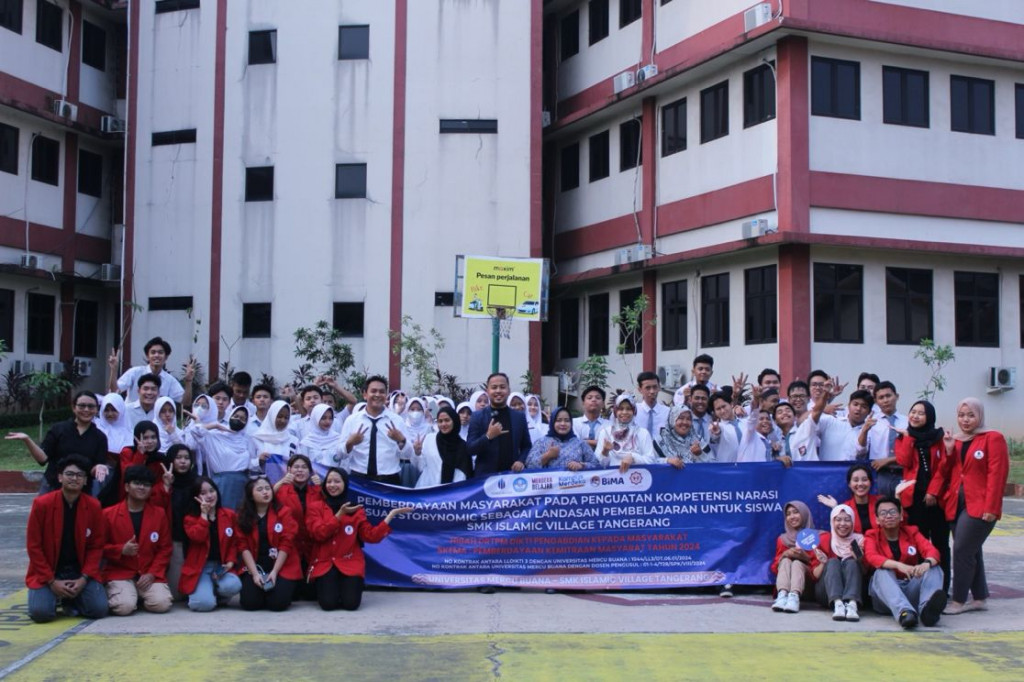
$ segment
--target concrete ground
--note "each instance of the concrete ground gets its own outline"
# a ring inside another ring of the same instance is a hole
[[[323,613],[312,603],[300,602],[284,613],[246,613],[231,607],[208,614],[192,614],[181,604],[166,615],[141,614],[92,622],[66,618],[45,626],[30,623],[25,614],[23,537],[30,495],[0,495],[0,594],[0,676],[18,680],[152,680],[319,679],[323,678],[424,680],[545,679],[746,680],[825,676],[829,679],[884,676],[910,680],[1024,680],[1024,500],[1006,499],[1005,514],[984,548],[992,593],[988,611],[943,617],[938,626],[904,633],[891,618],[865,613],[859,623],[835,623],[825,610],[807,605],[799,615],[772,613],[768,595],[753,591],[725,601],[715,595],[664,591],[551,594],[527,591],[501,591],[490,596],[471,591],[444,592],[368,590],[359,612]]]

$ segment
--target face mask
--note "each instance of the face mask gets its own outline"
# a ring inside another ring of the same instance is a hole
[[[207,412],[207,408],[201,405],[194,407],[193,412],[197,419],[201,419],[201,417]]]
[[[424,420],[424,413],[420,411],[415,411],[408,413],[409,421],[412,426],[418,426],[422,424]]]
[[[246,428],[246,422],[242,420],[236,419],[229,419],[229,428],[233,431],[238,432]]]

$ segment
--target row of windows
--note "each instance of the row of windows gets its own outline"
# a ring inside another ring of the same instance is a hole
[[[29,293],[25,295],[26,353],[30,354],[53,355],[55,348],[56,296],[37,293]],[[99,302],[86,300],[75,301],[73,352],[76,357],[98,357],[98,336]],[[7,289],[0,289],[0,338],[5,341],[8,351],[16,350],[14,346],[15,309],[16,300],[15,291]]]
[[[813,273],[814,342],[862,343],[864,338],[863,265],[815,263]],[[933,338],[932,270],[904,268],[886,268],[886,325],[887,343],[895,345],[916,345],[924,338]],[[954,275],[955,342],[957,346],[995,347],[999,345],[999,274],[956,271]],[[771,265],[744,270],[744,338],[747,345],[777,342],[777,266]],[[700,281],[700,345],[705,348],[730,346],[730,274],[703,276]],[[684,279],[662,284],[660,325],[662,350],[678,350],[687,348],[688,314],[688,281]],[[602,293],[587,297],[588,334],[588,355],[607,355],[609,351],[610,294]],[[560,357],[579,358],[580,300],[568,297],[560,303]],[[638,287],[619,292],[620,312],[633,303],[642,291]],[[1021,319],[1020,342],[1024,348],[1024,276],[1020,276]],[[639,352],[639,347],[632,347],[625,352]],[[628,339],[620,332],[620,344]]]
[[[37,135],[32,138],[31,151],[30,178],[34,180],[55,186],[59,185],[59,177],[61,145],[58,141],[41,135]],[[104,159],[102,155],[83,149],[78,150],[78,192],[99,198],[102,194],[102,186]],[[17,175],[19,166],[19,129],[0,122],[0,171]]]
[[[364,333],[364,302],[334,302],[333,307],[333,328],[345,337],[362,337]],[[272,303],[243,303],[242,334],[243,338],[271,338]]]
[[[335,179],[335,198],[365,198],[367,187],[367,165],[360,163],[355,164],[336,164]],[[245,202],[271,201],[274,199],[274,167],[270,166],[246,167],[245,180]]]
[[[339,26],[338,45],[338,60],[361,60],[369,58],[369,33],[370,27],[366,25],[345,25]],[[277,62],[277,29],[250,31],[248,45],[248,65],[273,64]]]
[[[36,42],[59,52],[63,52],[64,18],[64,11],[60,6],[44,0],[37,0],[36,19]],[[106,33],[103,28],[87,20],[82,20],[81,58],[83,63],[102,71],[106,70]],[[23,0],[0,0],[0,26],[21,35],[23,27]]]
[[[609,0],[590,0],[587,7],[588,17],[588,44],[592,45],[609,36]],[[579,52],[580,44],[580,11],[577,9],[562,18],[560,25],[560,51],[561,59],[565,60]],[[619,27],[624,28],[641,18],[642,12],[642,0],[619,0]]]

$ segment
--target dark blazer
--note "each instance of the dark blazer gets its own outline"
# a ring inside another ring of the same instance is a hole
[[[492,408],[488,406],[473,413],[469,425],[467,444],[469,453],[477,457],[474,468],[474,476],[484,476],[503,471],[499,466],[499,450],[498,439],[488,440],[486,436],[487,429],[492,419]],[[525,415],[515,410],[510,410],[511,424],[510,433],[498,438],[512,438],[512,450],[515,461],[525,463],[531,447],[531,441]]]

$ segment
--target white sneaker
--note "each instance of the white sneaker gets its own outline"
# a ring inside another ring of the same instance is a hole
[[[857,622],[860,620],[857,603],[855,601],[851,601],[845,604],[845,620],[851,622]]]
[[[791,591],[787,596],[786,603],[783,610],[788,613],[798,613],[800,608],[800,594]]]
[[[788,591],[784,590],[780,590],[778,594],[776,599],[772,605],[772,610],[776,612],[781,612],[784,610],[787,600],[788,595]]]
[[[845,621],[847,618],[847,606],[840,600],[836,600],[834,603],[834,611],[832,617],[832,621]]]

